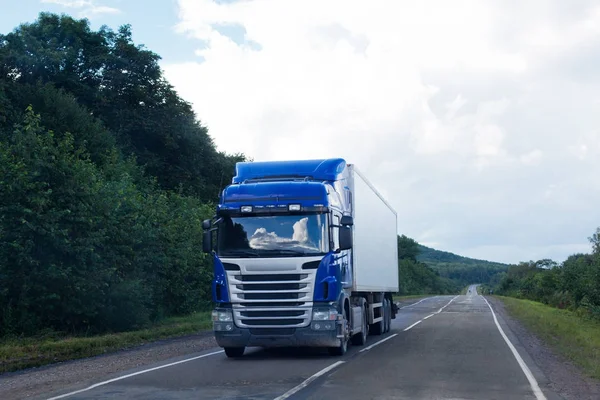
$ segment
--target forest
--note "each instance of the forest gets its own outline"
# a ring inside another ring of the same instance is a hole
[[[486,291],[492,290],[497,294],[536,301],[558,308],[576,311],[586,316],[600,319],[600,227],[589,239],[593,251],[589,254],[574,254],[570,256],[561,264],[549,259],[534,261],[524,262],[511,266],[498,284],[492,287],[487,286]]]
[[[160,56],[133,41],[131,27],[126,25],[115,31],[105,27],[93,32],[88,21],[42,12],[36,21],[18,26],[12,32],[0,35],[0,337],[29,336],[48,331],[89,335],[138,329],[171,316],[184,315],[211,308],[210,285],[212,271],[210,259],[201,252],[202,220],[211,216],[221,188],[231,181],[236,161],[248,160],[245,155],[220,153],[189,103],[182,99],[164,77],[159,64]],[[400,282],[400,294],[455,293],[474,280],[490,283],[498,266],[471,262],[460,257],[447,262],[448,253],[436,252],[403,235],[398,237]]]
[[[210,306],[209,286],[211,271],[208,259],[201,252],[201,221],[212,214],[212,205],[223,183],[231,180],[236,161],[245,159],[244,155],[220,153],[189,104],[181,99],[164,77],[158,63],[161,57],[142,46],[133,44],[130,26],[124,26],[115,32],[105,27],[93,32],[87,20],[76,20],[68,16],[42,13],[34,23],[20,25],[11,33],[0,35],[0,335],[29,335],[48,329],[59,331],[92,333],[133,329],[171,315],[180,315]]]
[[[510,265],[460,256],[456,254],[427,247],[402,234],[398,239],[399,252],[400,294],[444,294],[457,293],[470,284],[477,283],[492,285],[500,281]]]
[[[485,260],[475,259],[457,255],[449,252],[433,249],[419,244],[419,253],[417,260],[425,263],[440,275],[441,277],[449,279],[456,283],[462,287],[475,283],[488,284],[493,285],[497,284],[508,269],[509,265]]]

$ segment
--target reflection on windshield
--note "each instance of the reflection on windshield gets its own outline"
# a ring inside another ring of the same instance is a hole
[[[219,255],[228,256],[299,255],[319,255],[327,252],[326,216],[321,214],[315,215],[291,215],[248,217],[241,217],[235,218],[225,217],[219,226]]]

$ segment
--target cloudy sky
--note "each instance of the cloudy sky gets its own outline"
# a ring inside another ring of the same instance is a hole
[[[506,262],[545,258],[561,261],[573,252],[589,252],[588,238],[600,224],[600,111],[600,60],[600,4],[594,1],[560,0],[501,1],[299,0],[169,0],[148,2],[140,0],[1,0],[0,31],[7,32],[20,22],[33,21],[39,11],[48,10],[89,18],[93,27],[132,23],[135,39],[163,56],[162,67],[183,98],[190,101],[222,151],[245,153],[256,160],[293,159],[340,156],[359,167],[397,209],[400,231],[427,245],[464,255]]]

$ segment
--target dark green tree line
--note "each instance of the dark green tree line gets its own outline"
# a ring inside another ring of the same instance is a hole
[[[207,259],[201,252],[201,221],[211,215],[220,187],[231,180],[235,163],[244,156],[220,153],[186,101],[182,100],[164,78],[158,64],[159,56],[132,41],[130,27],[125,26],[115,32],[105,27],[92,32],[87,21],[42,12],[37,21],[17,27],[13,32],[0,36],[0,335],[32,334],[47,329],[72,333],[117,331],[140,327],[167,316],[187,313],[209,307],[211,270]]]
[[[507,273],[495,288],[495,292],[499,294],[538,301],[556,307],[577,310],[600,319],[600,227],[589,239],[592,245],[592,254],[575,254],[570,256],[561,264],[546,259],[537,261],[522,262],[509,268]]]
[[[457,292],[460,288],[455,283],[448,279],[442,277],[435,271],[426,264],[417,260],[420,250],[419,245],[415,240],[404,235],[400,235],[398,239],[399,277],[399,294],[403,295],[412,294],[444,294]]]

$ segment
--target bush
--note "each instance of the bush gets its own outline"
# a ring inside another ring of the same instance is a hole
[[[589,316],[600,319],[600,248],[597,243],[599,239],[600,227],[591,238],[593,253],[589,254],[576,254],[569,257],[560,265],[548,260],[523,262],[518,265],[511,266],[497,287],[498,294],[538,301],[559,308],[575,310],[581,315]]]
[[[22,124],[16,128],[10,141],[0,142],[0,320],[0,334],[33,334],[45,328],[71,332],[97,332],[126,330],[146,326],[152,319],[200,310],[208,305],[210,277],[207,261],[201,251],[201,220],[209,215],[209,207],[201,205],[197,200],[174,193],[166,194],[153,187],[152,183],[136,184],[129,172],[130,166],[126,163],[116,164],[107,175],[93,163],[85,149],[75,147],[72,135],[66,133],[60,138],[42,127],[40,117],[29,108]]]

